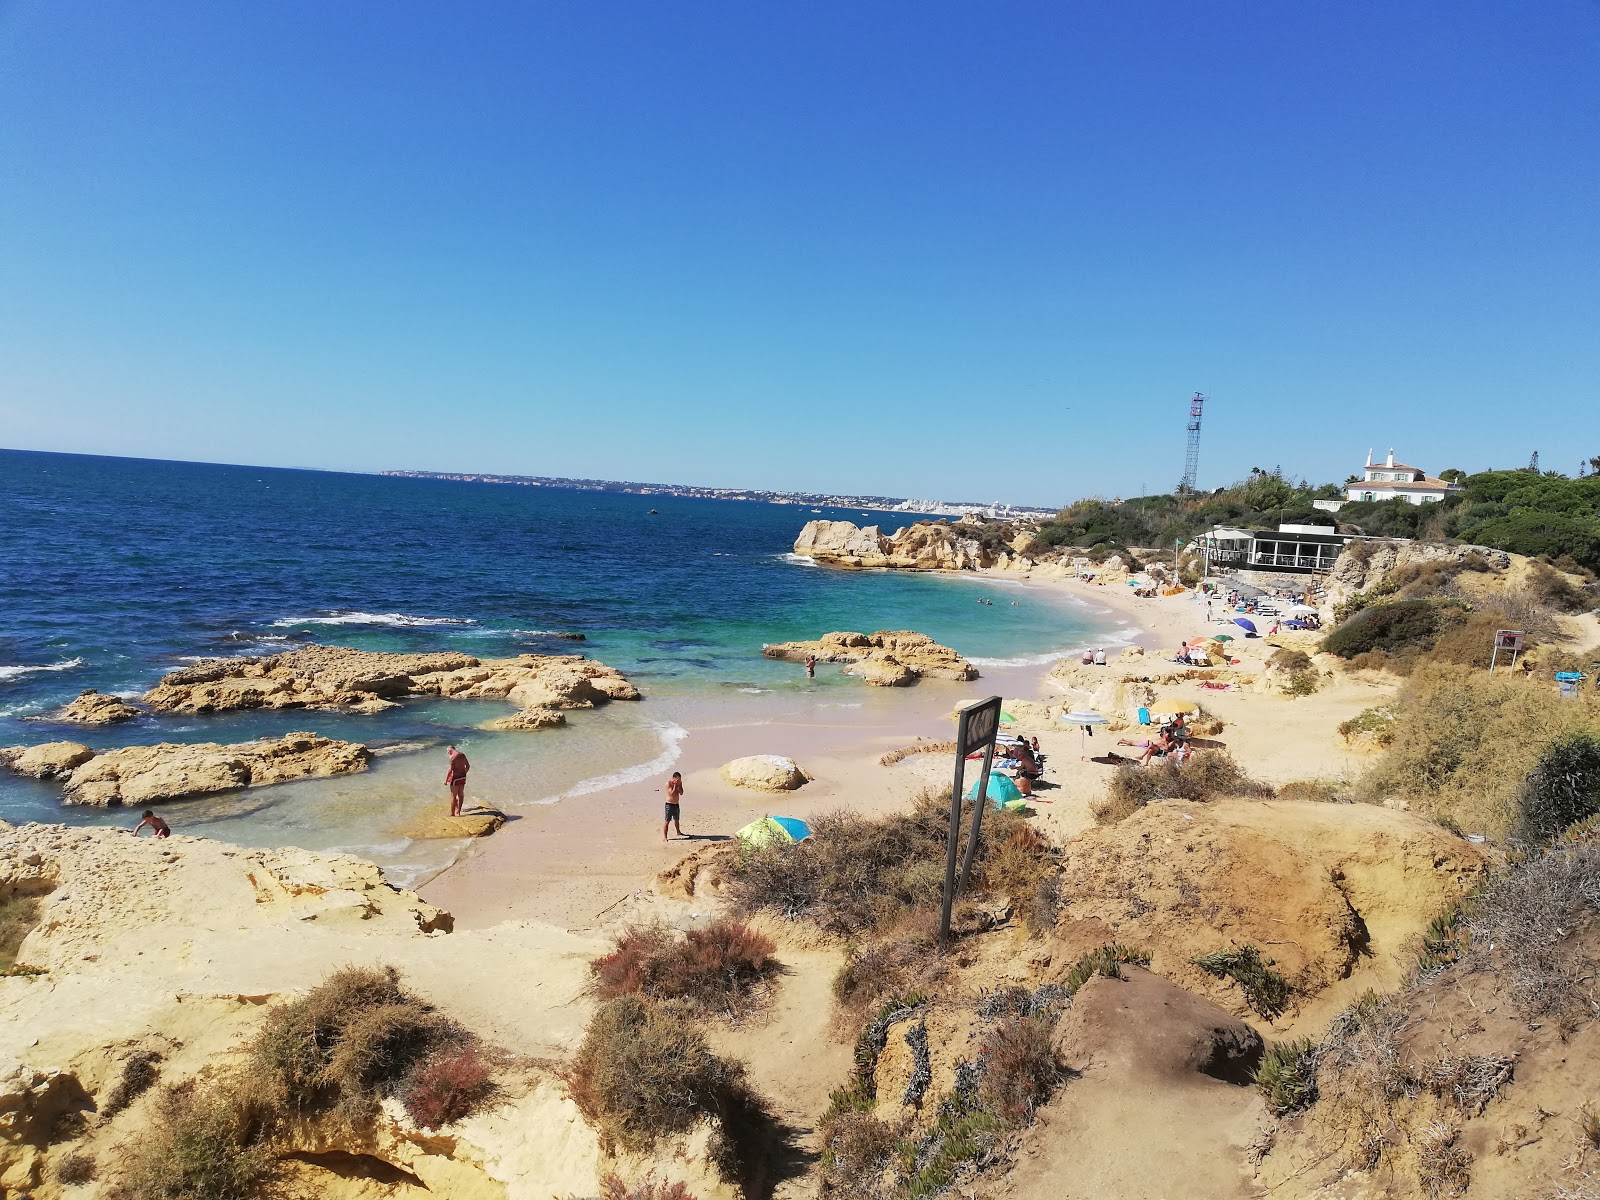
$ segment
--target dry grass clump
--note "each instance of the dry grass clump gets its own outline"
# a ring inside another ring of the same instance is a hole
[[[55,1165],[53,1173],[56,1182],[67,1185],[78,1185],[92,1182],[97,1176],[97,1163],[93,1156],[80,1152],[70,1152],[62,1157]]]
[[[603,1001],[626,995],[643,995],[659,1001],[682,1000],[705,1012],[721,1012],[736,1016],[747,1008],[755,988],[780,969],[773,940],[739,920],[721,917],[702,928],[688,930],[681,938],[663,924],[633,927],[620,936],[613,952],[590,963],[592,992]]]
[[[1391,705],[1380,705],[1364,710],[1356,716],[1343,722],[1337,727],[1340,734],[1347,742],[1352,742],[1367,736],[1378,747],[1387,747],[1392,743],[1398,714]]]
[[[894,996],[925,992],[939,983],[947,973],[948,965],[938,946],[937,913],[927,912],[910,917],[888,935],[869,939],[848,947],[845,962],[833,982],[834,994],[843,1016],[856,1018]]]
[[[41,903],[38,898],[21,895],[12,895],[0,900],[0,970],[14,965],[22,942],[39,922]]]
[[[1350,800],[1348,787],[1337,781],[1322,779],[1296,780],[1280,785],[1276,791],[1277,798],[1283,800],[1294,800],[1327,803],[1346,803]]]
[[[1530,597],[1540,604],[1564,613],[1581,613],[1596,607],[1597,599],[1591,586],[1579,586],[1566,574],[1545,563],[1535,562],[1530,564],[1529,572],[1524,586]]]
[[[155,1121],[135,1144],[123,1166],[120,1182],[130,1200],[255,1200],[274,1193],[279,1161],[268,1143],[276,1127],[276,1118],[259,1093],[236,1080],[223,1078],[201,1083],[188,1081],[161,1094]]]
[[[400,986],[398,971],[391,967],[378,969],[349,967],[339,970],[303,998],[273,1010],[251,1048],[252,1065],[283,1111],[297,1115],[329,1114],[354,1129],[370,1122],[382,1097],[395,1093],[409,1073],[435,1054],[471,1041],[465,1031]]]
[[[770,911],[790,920],[808,920],[830,933],[853,939],[896,926],[915,910],[938,906],[943,881],[949,813],[949,797],[932,790],[922,793],[911,812],[872,820],[845,811],[828,814],[812,823],[812,836],[799,844],[741,849],[730,868],[730,895],[744,912]],[[1016,832],[1027,820],[1007,811],[987,811],[968,896],[1006,895],[1015,903],[1027,903],[1038,880],[1054,870],[1055,852],[1043,838]],[[971,819],[971,801],[963,804],[961,848],[963,854]]]
[[[407,1075],[399,1092],[399,1097],[409,1116],[424,1129],[436,1129],[468,1116],[484,1104],[497,1091],[489,1068],[475,1045],[447,1047],[424,1061]]]
[[[1401,689],[1392,706],[1395,714],[1390,744],[1361,781],[1359,791],[1368,799],[1400,797],[1422,812],[1453,819],[1461,829],[1504,838],[1518,822],[1523,781],[1552,742],[1569,733],[1600,733],[1600,703],[1589,697],[1563,702],[1547,684],[1532,683],[1503,673],[1490,677],[1482,670],[1433,664],[1420,667]]]
[[[1065,1076],[1051,1045],[1054,1021],[1038,1016],[1019,1015],[1002,1022],[986,1039],[979,1052],[985,1067],[978,1089],[978,1101],[981,1106],[995,1113],[1009,1125],[1018,1126],[1030,1123],[1038,1107],[1047,1100]]]
[[[124,1110],[155,1083],[159,1075],[159,1066],[163,1056],[154,1050],[142,1049],[134,1052],[125,1060],[118,1081],[113,1087],[102,1109],[103,1115],[108,1118]]]
[[[609,1145],[633,1152],[649,1150],[663,1137],[685,1133],[704,1119],[716,1125],[712,1154],[725,1180],[746,1185],[761,1169],[776,1123],[746,1081],[743,1065],[714,1055],[683,1005],[662,1005],[637,995],[624,995],[600,1005],[589,1024],[583,1042],[564,1076],[573,1100]]]
[[[1107,798],[1091,806],[1097,821],[1102,824],[1113,824],[1155,800],[1178,799],[1200,802],[1235,796],[1263,798],[1273,795],[1273,788],[1250,777],[1224,749],[1196,750],[1181,765],[1170,758],[1152,761],[1149,766],[1141,767],[1130,764],[1120,767],[1110,779]]]
[[[1310,670],[1314,666],[1311,657],[1302,650],[1283,647],[1274,650],[1268,659],[1268,665],[1274,668],[1292,673]]]
[[[682,1181],[659,1181],[652,1172],[630,1187],[614,1174],[607,1174],[601,1181],[600,1200],[697,1200]]]

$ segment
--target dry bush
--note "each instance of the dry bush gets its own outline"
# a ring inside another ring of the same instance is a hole
[[[909,912],[937,905],[942,888],[949,815],[949,797],[933,790],[922,793],[911,812],[872,820],[845,811],[828,814],[812,823],[812,836],[799,844],[742,848],[730,867],[730,895],[744,912],[771,911],[791,920],[810,920],[828,932],[853,939],[898,924]],[[1053,867],[1056,852],[1043,839],[1012,835],[1027,819],[1007,811],[987,811],[968,895],[1009,894],[1013,902],[1026,900],[1037,878]],[[960,850],[964,854],[971,816],[971,801],[962,803]],[[1020,895],[1007,893],[1007,888],[1025,886]],[[1023,860],[1037,860],[1031,875]]]
[[[1396,1111],[1399,1102],[1420,1090],[1406,1063],[1401,1040],[1413,1025],[1404,996],[1380,997],[1369,995],[1335,1019],[1317,1051],[1315,1082],[1319,1096],[1317,1110],[1342,1138],[1346,1165],[1355,1170],[1371,1170],[1400,1139]]]
[[[1457,963],[1466,970],[1498,972],[1506,982],[1508,995],[1519,1012],[1530,1018],[1561,1013],[1580,1005],[1596,1016],[1600,1010],[1585,982],[1594,968],[1577,935],[1600,919],[1600,844],[1559,845],[1537,858],[1518,865],[1474,895],[1464,907],[1461,922],[1464,934]]]
[[[820,1167],[823,1194],[850,1197],[872,1195],[900,1140],[900,1131],[863,1111],[846,1111],[838,1115],[827,1125]]]
[[[450,1046],[463,1046],[471,1039],[462,1029],[401,987],[397,970],[347,967],[336,972],[305,997],[273,1010],[251,1047],[252,1064],[285,1112],[310,1115],[330,1112],[348,1126],[358,1127],[371,1120],[382,1097],[392,1094],[408,1074],[431,1055]]]
[[[259,1096],[235,1081],[215,1080],[201,1085],[191,1080],[162,1094],[157,1115],[133,1148],[120,1173],[121,1183],[131,1200],[257,1200],[270,1193],[277,1174],[277,1159],[266,1143],[274,1128],[274,1118]]]
[[[871,939],[849,947],[844,964],[835,978],[832,990],[844,1015],[862,1014],[893,996],[928,990],[942,980],[949,967],[939,947],[937,914],[930,912],[908,919],[887,936]]]
[[[1430,1199],[1463,1195],[1470,1188],[1472,1156],[1459,1142],[1460,1128],[1440,1122],[1432,1122],[1415,1137],[1418,1160],[1419,1181]]]
[[[1596,598],[1590,588],[1577,585],[1564,573],[1544,563],[1535,562],[1530,565],[1525,587],[1531,598],[1545,607],[1564,613],[1578,613],[1588,611],[1596,606]]]
[[[739,920],[721,917],[702,928],[692,929],[680,938],[662,924],[630,928],[618,939],[615,950],[591,963],[592,992],[603,1001],[632,993],[660,1000],[684,1000],[702,1011],[718,1011],[736,1015],[745,1009],[755,988],[779,969],[774,941]]]
[[[600,1004],[588,1025],[583,1042],[564,1076],[573,1099],[607,1144],[631,1151],[648,1151],[663,1137],[687,1132],[703,1119],[716,1124],[712,1153],[725,1180],[741,1184],[758,1171],[774,1126],[773,1118],[746,1082],[743,1065],[714,1055],[682,1006],[662,1005],[632,994]]]
[[[1472,1116],[1479,1115],[1505,1084],[1511,1080],[1514,1059],[1502,1056],[1452,1055],[1447,1053],[1421,1070],[1418,1075],[1422,1083],[1437,1096],[1449,1100],[1464,1112]]]
[[[607,1174],[601,1181],[600,1200],[697,1200],[682,1181],[658,1181],[652,1173],[630,1187],[614,1174]]]
[[[1344,803],[1349,801],[1349,789],[1344,785],[1336,781],[1318,779],[1314,780],[1296,780],[1280,785],[1276,791],[1277,799],[1321,802],[1326,803]]]
[[[1113,823],[1117,813],[1128,814],[1154,800],[1179,799],[1201,802],[1227,797],[1271,797],[1273,788],[1250,778],[1225,750],[1196,750],[1181,765],[1170,758],[1154,761],[1148,766],[1123,765],[1110,779],[1106,801],[1094,809],[1096,817],[1103,823]]]
[[[496,1090],[488,1068],[475,1046],[464,1047],[451,1047],[429,1058],[412,1071],[399,1089],[398,1098],[411,1119],[424,1129],[436,1129],[465,1117],[483,1105]]]
[[[978,1091],[979,1103],[1013,1126],[1030,1123],[1037,1107],[1047,1100],[1064,1078],[1063,1070],[1052,1048],[1053,1020],[1032,1016],[1017,1016],[1004,1021],[986,1038],[980,1051],[985,1067]]]
[[[97,1164],[93,1156],[80,1152],[70,1152],[62,1157],[55,1165],[53,1173],[56,1181],[66,1185],[78,1185],[91,1182],[96,1178]]]
[[[1295,673],[1311,670],[1313,666],[1312,658],[1302,650],[1287,648],[1277,648],[1268,658],[1269,666],[1290,673]]]
[[[152,1049],[135,1050],[124,1062],[118,1081],[112,1089],[102,1109],[103,1115],[108,1118],[124,1110],[155,1083],[159,1075],[159,1066],[163,1056]]]
[[[1397,716],[1392,705],[1380,705],[1364,710],[1355,717],[1342,722],[1338,727],[1339,734],[1348,741],[1353,741],[1364,735],[1370,735],[1373,742],[1380,747],[1386,747],[1392,743]]]
[[[33,896],[13,895],[0,900],[0,968],[9,967],[16,963],[16,957],[22,942],[38,923],[41,909],[40,901]]]
[[[1552,688],[1508,675],[1426,663],[1406,682],[1393,703],[1392,741],[1358,785],[1364,799],[1403,798],[1419,811],[1451,818],[1463,829],[1503,839],[1517,822],[1522,782],[1551,742],[1566,733],[1600,732],[1600,705],[1591,697],[1562,702]]]

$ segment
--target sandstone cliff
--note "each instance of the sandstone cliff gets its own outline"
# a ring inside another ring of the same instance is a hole
[[[239,744],[193,743],[130,746],[97,753],[77,743],[61,742],[41,746],[0,748],[0,763],[22,774],[63,780],[65,803],[97,806],[150,804],[192,795],[285,782],[310,777],[339,775],[365,770],[373,756],[365,746],[301,732]]]
[[[908,686],[923,677],[965,681],[977,678],[979,673],[975,667],[955,651],[922,634],[910,631],[880,631],[870,635],[854,632],[832,632],[817,640],[771,644],[763,647],[764,656],[798,662],[814,656],[819,662],[847,664],[846,673],[858,676],[871,686]]]

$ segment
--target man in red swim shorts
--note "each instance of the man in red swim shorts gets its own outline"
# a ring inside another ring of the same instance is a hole
[[[448,747],[449,764],[445,778],[451,799],[450,813],[451,817],[460,816],[464,800],[464,788],[470,764],[466,756],[453,745]]]

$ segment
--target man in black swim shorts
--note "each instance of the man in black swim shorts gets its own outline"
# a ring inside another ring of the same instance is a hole
[[[665,819],[663,829],[663,841],[668,840],[668,830],[675,827],[678,837],[684,837],[680,822],[680,805],[684,789],[681,773],[674,772],[666,785]]]

